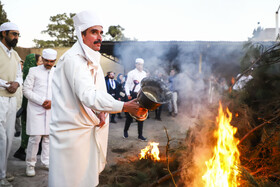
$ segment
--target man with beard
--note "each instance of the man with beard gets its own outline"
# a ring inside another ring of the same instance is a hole
[[[55,70],[54,66],[57,56],[57,51],[50,49],[44,49],[42,53],[43,64],[35,67],[30,68],[29,72],[24,82],[23,91],[24,96],[28,99],[27,112],[26,134],[30,136],[29,137],[26,155],[26,175],[31,177],[35,175],[35,165],[37,161],[37,155],[40,142],[42,138],[42,146],[41,161],[45,168],[49,168],[49,123],[51,116],[51,101],[52,97],[51,88],[52,77]]]
[[[52,88],[52,110],[50,126],[50,156],[49,181],[48,185],[51,187],[68,187],[77,186],[82,187],[97,186],[99,182],[99,174],[105,168],[108,141],[109,119],[108,113],[129,112],[136,116],[144,114],[139,112],[139,104],[134,100],[125,103],[114,99],[111,95],[107,93],[103,71],[100,64],[100,55],[99,51],[101,47],[103,28],[102,23],[96,14],[90,11],[84,11],[75,15],[73,19],[78,40],[60,59],[57,64],[53,77]]]
[[[9,22],[5,22],[0,27],[0,40],[1,38],[0,47],[0,186],[12,186],[6,179],[7,162],[11,147],[15,129],[16,109],[17,105],[16,100],[16,92],[18,88],[22,83],[22,75],[19,55],[13,49],[16,45],[18,41],[19,34],[19,30],[16,24]]]

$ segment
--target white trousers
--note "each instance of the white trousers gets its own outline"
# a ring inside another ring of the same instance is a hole
[[[27,166],[31,166],[35,167],[35,165],[37,161],[37,155],[39,147],[39,144],[42,137],[42,148],[41,157],[41,161],[45,166],[49,166],[49,135],[30,135],[29,137],[27,149],[26,154],[26,162]]]
[[[6,177],[7,163],[9,154],[11,150],[12,142],[14,135],[15,128],[16,108],[16,97],[4,97],[0,96],[0,179],[2,179]]]
[[[172,92],[172,98],[169,102],[168,104],[168,108],[169,112],[173,112],[172,111],[176,114],[178,113],[177,103],[177,99],[178,97],[177,92]]]

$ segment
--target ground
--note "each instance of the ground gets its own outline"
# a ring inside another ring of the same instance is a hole
[[[110,124],[109,137],[108,146],[107,163],[106,167],[110,167],[120,160],[124,160],[129,157],[136,158],[140,152],[141,149],[145,148],[148,144],[148,142],[142,142],[137,139],[137,123],[133,122],[129,130],[129,138],[125,139],[122,137],[123,133],[124,122],[125,122],[124,114],[122,113],[123,119],[117,119],[117,124]],[[181,140],[185,137],[188,126],[191,122],[191,119],[186,118],[181,114],[175,117],[167,116],[167,111],[162,111],[162,121],[158,121],[154,119],[155,115],[153,111],[149,113],[149,118],[144,123],[144,128],[143,132],[144,136],[148,138],[148,141],[152,141],[159,142],[160,150],[164,150],[167,140],[166,134],[164,128],[166,128],[171,139],[175,142]],[[8,165],[8,172],[12,174],[15,178],[12,183],[14,187],[46,187],[48,183],[48,171],[43,168],[40,162],[40,158],[38,156],[38,161],[36,167],[36,177],[27,177],[25,174],[25,169],[26,167],[25,162],[13,157],[13,155],[19,147],[20,143],[20,136],[14,139],[12,150],[9,158]]]

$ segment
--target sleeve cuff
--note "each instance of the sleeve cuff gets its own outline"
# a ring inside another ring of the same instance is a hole
[[[112,110],[115,112],[121,112],[123,108],[124,102],[122,101],[115,100],[113,104]]]

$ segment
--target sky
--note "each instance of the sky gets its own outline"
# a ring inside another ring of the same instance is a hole
[[[21,37],[18,42],[18,46],[23,47],[34,47],[33,39],[50,39],[47,34],[42,34],[41,31],[46,30],[50,17],[58,14],[67,13],[77,13],[81,11],[90,9],[96,11],[104,22],[104,32],[108,32],[108,27],[112,25],[119,25],[124,28],[124,35],[129,38],[134,38],[140,41],[245,41],[252,36],[253,30],[259,26],[263,28],[275,28],[276,23],[275,14],[280,4],[280,0],[97,0],[80,0],[76,1],[72,0],[0,0],[4,7],[9,20],[19,26]]]

